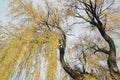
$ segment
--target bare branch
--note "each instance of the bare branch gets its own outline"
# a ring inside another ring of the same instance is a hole
[[[93,4],[91,0],[89,0],[91,10],[93,11],[94,7],[93,9]]]
[[[107,54],[111,53],[109,51],[104,49],[105,48],[99,48],[98,45],[94,44],[94,46],[90,47],[95,50],[94,53],[98,52],[102,52],[106,54]]]
[[[83,24],[87,22],[75,22],[67,26],[72,26],[76,24]]]
[[[50,14],[50,9],[49,11],[50,8],[47,1],[45,0],[45,4],[46,4],[48,10],[47,13],[47,21],[48,21]]]
[[[87,22],[91,22],[90,21],[78,13],[77,13],[76,17],[81,18]]]
[[[110,8],[113,4],[115,0],[113,0],[110,5],[109,5],[103,10],[101,11],[103,12]]]
[[[106,54],[107,54],[111,53],[109,51],[104,49],[105,48],[99,48],[97,51],[96,49],[94,53],[98,52],[102,52]]]
[[[103,0],[99,8],[98,9],[97,15],[98,14],[99,16],[102,12],[103,6],[105,0]]]

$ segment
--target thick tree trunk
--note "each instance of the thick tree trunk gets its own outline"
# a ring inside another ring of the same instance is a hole
[[[109,70],[111,75],[114,79],[115,80],[120,80],[120,73],[117,65],[116,58],[116,48],[114,42],[110,36],[106,34],[105,29],[104,29],[102,24],[101,21],[100,22],[97,18],[98,23],[99,24],[95,25],[98,29],[101,35],[106,41],[109,45],[109,49],[108,60],[107,59]]]
[[[66,49],[61,47],[59,48],[60,54],[60,61],[63,68],[74,80],[97,80],[95,76],[93,76],[93,74],[86,73],[80,72],[78,72],[74,70],[70,67],[68,66],[70,65],[66,65],[66,63],[64,59],[65,50]]]
[[[63,30],[59,27],[57,27],[58,31],[59,29],[62,34],[62,38],[59,42],[60,46],[59,47],[59,51],[60,55],[59,53],[60,57],[60,61],[63,68],[66,72],[67,73],[68,73],[73,79],[78,80],[80,79],[76,79],[80,76],[76,74],[74,70],[70,67],[68,66],[70,65],[67,65],[64,59],[65,52],[66,44],[66,36]]]
[[[68,65],[67,66],[65,61],[64,58],[65,50],[61,45],[59,49],[60,53],[60,61],[63,68],[73,79],[78,80],[76,78],[79,76],[73,71],[75,70],[72,70]]]
[[[61,31],[59,32],[62,32],[62,37],[63,35],[62,40],[60,40],[59,52],[60,54],[59,53],[60,57],[60,61],[63,68],[66,72],[67,73],[75,80],[97,80],[95,76],[92,75],[94,74],[90,74],[85,72],[81,72],[79,70],[79,72],[74,70],[70,67],[68,66],[70,65],[67,65],[64,59],[65,52],[66,44],[66,36],[63,30],[59,27],[57,28]]]

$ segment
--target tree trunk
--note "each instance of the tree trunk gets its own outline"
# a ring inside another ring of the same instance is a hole
[[[102,22],[97,19],[98,23],[99,24],[95,25],[98,29],[101,35],[106,41],[109,45],[109,49],[108,60],[107,60],[110,73],[113,78],[113,80],[120,80],[120,73],[117,65],[116,58],[116,48],[114,42],[110,36],[106,34],[104,27],[103,29],[103,24],[101,23]]]
[[[60,61],[63,68],[72,78],[76,80],[77,76],[78,77],[75,73],[74,70],[73,70],[68,66],[70,65],[66,65],[66,63],[64,59],[65,50],[62,46],[59,48],[60,54]]]
[[[65,48],[60,45],[59,49],[60,57],[60,61],[63,68],[74,80],[97,80],[95,76],[92,76],[94,75],[89,73],[77,71],[73,70],[70,66],[69,68],[69,65],[66,65],[66,63],[64,59],[65,49]]]
[[[59,47],[59,51],[60,55],[59,53],[60,57],[60,61],[63,68],[74,80],[97,80],[95,76],[92,76],[94,75],[89,73],[77,71],[73,70],[70,66],[69,68],[69,65],[67,65],[64,59],[65,52],[66,44],[66,36],[63,30],[59,27],[57,27],[60,31],[61,33],[62,31],[62,37],[63,35],[62,40],[59,41],[60,45]]]

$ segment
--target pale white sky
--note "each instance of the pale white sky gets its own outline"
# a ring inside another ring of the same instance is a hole
[[[8,5],[8,3],[11,1],[9,0],[0,0],[0,21],[4,22],[4,23],[10,20],[9,19],[7,16],[6,16],[9,10]],[[115,0],[115,4],[116,6],[120,6],[120,0]]]
[[[8,4],[10,0],[0,0],[0,21],[5,22],[9,21],[9,18],[5,15],[7,15],[9,9],[8,8]]]
[[[0,21],[2,21],[4,23],[10,20],[10,18],[6,16],[9,11],[8,4],[10,0],[0,0]],[[119,5],[120,1],[120,0],[116,0],[115,5],[115,6],[119,6],[120,8],[120,3]],[[73,30],[74,35],[76,33],[78,33],[80,32],[80,29],[76,28],[74,28],[78,30]],[[117,45],[120,45],[120,42],[119,41],[115,43],[117,43]],[[69,39],[73,40],[73,38],[69,37]],[[118,63],[119,65],[120,63],[120,62]],[[120,53],[119,50],[118,52]],[[43,0],[41,0],[41,1],[42,1]],[[77,35],[78,35],[79,34],[77,34]],[[120,68],[120,65],[119,66]]]
[[[5,23],[9,21],[10,21],[10,19],[7,15],[9,11],[8,2],[9,4],[10,0],[0,0],[0,22],[1,20],[4,24]],[[115,0],[115,6],[119,6],[120,8],[120,0]],[[73,30],[74,32],[72,33],[77,33],[80,31],[78,30]],[[43,0],[36,0],[36,2],[39,2],[37,1],[41,2]],[[117,41],[117,44],[120,44],[120,41]],[[53,0],[51,0],[51,1],[52,1]],[[75,27],[75,29],[76,29],[76,28]],[[36,3],[36,4],[37,4],[37,3]],[[78,31],[78,32],[77,32],[77,31]]]

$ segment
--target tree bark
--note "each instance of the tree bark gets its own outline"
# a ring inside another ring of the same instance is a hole
[[[92,24],[95,26],[96,26],[99,31],[101,35],[109,45],[109,52],[107,61],[110,73],[114,80],[120,80],[120,73],[117,65],[116,58],[116,49],[115,44],[111,37],[110,36],[106,34],[105,29],[104,30],[103,25],[101,21],[96,17],[95,17],[98,23]]]
[[[103,4],[102,2],[99,6],[97,3],[97,0],[95,0],[95,3],[94,0],[88,0],[88,3],[87,1],[79,0],[78,1],[79,4],[80,2],[80,5],[74,4],[72,5],[75,5],[76,13],[75,17],[76,16],[78,18],[80,18],[86,21],[87,22],[88,22],[93,25],[97,28],[101,35],[105,40],[108,44],[109,46],[109,50],[110,51],[105,50],[105,54],[106,52],[107,51],[108,57],[107,62],[109,69],[109,71],[112,77],[112,80],[120,80],[120,73],[117,65],[116,58],[116,48],[113,40],[110,36],[106,34],[106,32],[104,28],[105,24],[104,26],[101,20],[101,15],[103,15],[102,13],[106,10],[113,4],[114,0],[113,0],[109,6],[105,9],[103,9],[103,8],[104,0],[103,0]],[[84,10],[85,11],[87,16],[89,17],[87,18],[85,17],[79,13],[80,10]],[[79,6],[81,6],[80,8],[79,10]],[[105,14],[105,18],[106,20],[106,16]]]
[[[63,68],[74,80],[90,80],[88,79],[93,80],[97,80],[97,78],[92,74],[88,73],[84,72],[86,73],[82,72],[73,70],[70,66],[69,68],[69,65],[66,65],[66,63],[64,59],[65,50],[66,49],[60,46],[59,48],[60,54],[60,61]]]
[[[63,68],[72,78],[76,80],[76,78],[79,76],[74,72],[76,71],[72,70],[68,65],[66,65],[65,59],[64,61],[65,48],[64,49],[61,45],[59,49],[60,53],[60,61]]]

